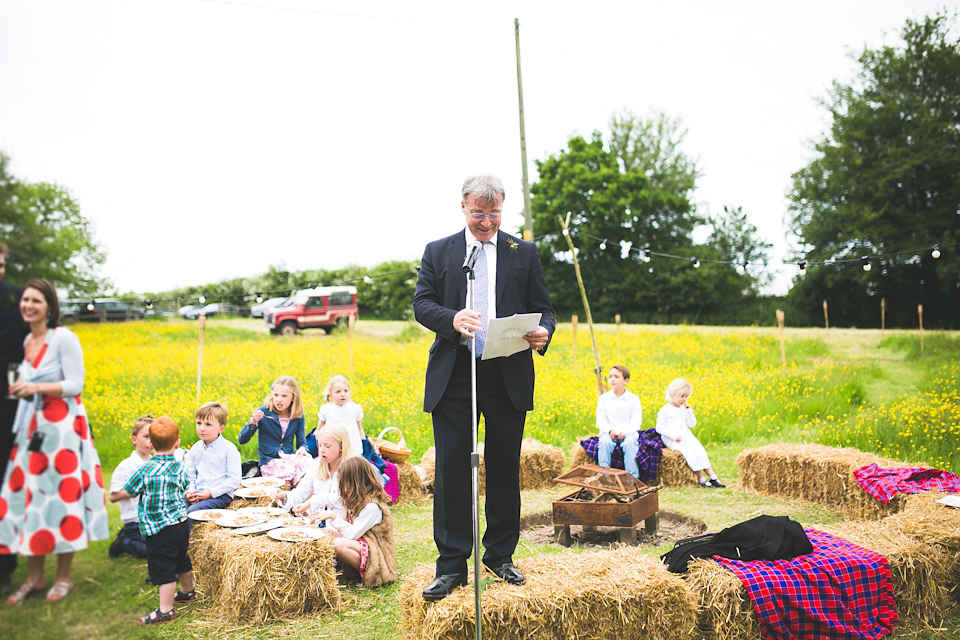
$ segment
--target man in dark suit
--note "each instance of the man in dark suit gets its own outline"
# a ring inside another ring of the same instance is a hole
[[[413,301],[416,320],[437,334],[428,359],[425,383],[424,410],[432,413],[436,451],[436,470],[434,484],[434,537],[439,553],[435,579],[423,593],[425,599],[438,601],[466,582],[467,560],[473,551],[471,453],[473,446],[472,423],[471,349],[467,339],[476,339],[478,357],[483,349],[487,317],[506,317],[521,313],[542,313],[539,328],[523,337],[531,347],[506,358],[476,359],[478,411],[484,416],[486,489],[485,513],[487,527],[483,537],[484,565],[510,584],[523,584],[524,578],[511,559],[519,539],[520,512],[519,461],[526,412],[533,408],[534,376],[533,348],[543,355],[555,328],[555,317],[536,247],[499,230],[504,192],[501,181],[493,176],[472,176],[463,184],[461,208],[466,220],[466,229],[426,245]],[[462,268],[469,249],[479,243],[474,290],[476,310],[465,310],[467,281]]]
[[[12,428],[16,414],[17,400],[8,399],[6,371],[7,363],[19,363],[24,359],[23,342],[28,330],[19,312],[19,303],[22,292],[21,287],[3,282],[5,274],[8,249],[5,244],[0,243],[0,364],[4,369],[0,400],[0,483],[2,483],[13,442]],[[11,576],[17,565],[17,556],[13,554],[0,555],[0,595],[11,591]]]

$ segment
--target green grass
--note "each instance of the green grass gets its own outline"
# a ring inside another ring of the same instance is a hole
[[[829,336],[817,331],[795,332],[788,341],[789,368],[761,380],[784,385],[782,394],[750,390],[751,410],[746,416],[725,416],[714,426],[703,424],[713,465],[729,489],[708,492],[690,487],[664,489],[660,494],[660,508],[703,521],[709,530],[717,530],[759,514],[788,515],[806,525],[838,522],[843,516],[828,507],[740,492],[735,459],[741,450],[777,441],[811,441],[829,427],[837,437],[844,437],[843,422],[863,411],[881,412],[892,402],[915,396],[921,389],[948,395],[957,389],[957,363],[960,343],[952,334],[927,334],[922,357],[915,334],[892,334],[881,341],[879,332],[830,330]],[[219,625],[212,616],[212,604],[205,598],[178,608],[179,620],[156,628],[139,628],[135,619],[157,606],[156,589],[145,584],[146,562],[125,556],[112,560],[107,557],[108,540],[97,542],[76,556],[73,574],[76,587],[64,601],[51,604],[36,596],[16,608],[0,603],[0,638],[72,639],[77,638],[270,638],[277,637],[385,639],[397,637],[398,597],[402,580],[421,564],[432,564],[437,554],[432,539],[432,504],[429,499],[394,509],[399,582],[374,590],[344,586],[345,611],[250,627]],[[623,351],[633,360],[646,359],[681,369],[697,359],[699,346],[724,329],[696,330],[686,326],[670,330],[684,339],[668,344],[688,346],[651,354],[631,353],[626,338]],[[761,374],[772,356],[779,360],[779,345],[772,337],[762,351],[746,353],[735,337],[720,352],[711,351],[712,364],[720,373],[732,362]],[[224,322],[211,324],[210,341],[267,343],[270,339],[260,325]],[[364,323],[357,329],[390,343],[401,344],[424,339],[419,329],[408,323]],[[960,613],[953,614],[938,631],[897,628],[892,637],[925,640],[960,636]],[[552,500],[570,491],[558,487],[523,493],[523,516],[549,512]],[[582,435],[593,416],[585,414],[572,419],[556,436],[566,451],[573,435]],[[517,554],[520,558],[563,551],[558,545],[521,543]],[[893,417],[882,425],[888,440],[897,439],[890,430],[904,429]],[[119,529],[119,512],[110,504],[111,532]],[[822,372],[825,360],[842,365],[811,378],[810,371]],[[13,579],[16,586],[25,578],[26,567],[23,560]],[[184,336],[173,333],[159,335],[154,340],[181,341]],[[662,554],[669,545],[644,549],[643,553]],[[865,439],[859,446],[867,450],[876,443]],[[249,329],[264,332],[264,338],[251,337]],[[571,551],[585,554],[591,550],[574,545]],[[171,381],[152,380],[154,390]],[[550,357],[569,359],[560,349]],[[52,579],[52,562],[47,565],[48,584]],[[314,348],[314,342],[309,339],[299,343]],[[785,407],[783,397],[795,399]],[[590,341],[584,332],[580,345]]]

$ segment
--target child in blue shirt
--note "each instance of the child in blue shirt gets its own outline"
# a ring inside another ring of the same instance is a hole
[[[119,492],[121,498],[140,497],[138,505],[139,528],[146,542],[149,580],[159,587],[159,608],[138,619],[139,625],[153,625],[175,620],[174,602],[189,602],[195,598],[192,566],[188,553],[189,534],[184,497],[188,484],[188,479],[181,463],[174,458],[173,452],[179,445],[179,427],[170,417],[160,416],[149,427],[149,435],[155,455],[137,469]],[[181,589],[176,588],[178,579]]]
[[[292,376],[279,376],[273,384],[271,393],[266,397],[262,406],[253,411],[249,423],[243,427],[239,435],[238,442],[242,445],[246,443],[259,431],[258,442],[259,466],[262,467],[271,460],[279,458],[281,451],[287,454],[292,454],[298,449],[306,445],[305,427],[302,396],[297,381]]]
[[[241,475],[241,456],[235,445],[221,436],[227,422],[227,408],[225,404],[214,402],[207,402],[196,411],[196,429],[200,440],[192,446],[185,457],[185,461],[189,482],[186,498],[189,505],[187,513],[202,509],[225,508],[232,502],[235,489],[239,486]]]

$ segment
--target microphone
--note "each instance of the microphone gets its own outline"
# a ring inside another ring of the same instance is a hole
[[[481,245],[478,241],[471,244],[471,245],[463,263],[462,270],[464,273],[468,273],[473,270],[474,264],[477,258],[479,249],[481,251]]]

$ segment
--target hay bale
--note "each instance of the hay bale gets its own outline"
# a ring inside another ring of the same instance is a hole
[[[519,560],[517,564],[526,576],[526,584],[518,587],[498,581],[485,587],[483,594],[483,636],[491,640],[523,638],[537,640],[560,638],[685,640],[693,636],[696,622],[695,597],[680,577],[669,573],[660,561],[631,549],[622,549],[582,554],[566,553]],[[424,602],[421,593],[434,576],[434,565],[421,565],[402,585],[400,597],[400,625],[403,637],[410,640],[474,638],[474,592],[472,584],[435,603]]]
[[[334,554],[329,535],[312,542],[291,543],[276,541],[264,535],[242,536],[231,535],[229,531],[212,523],[196,523],[192,532],[189,550],[197,586],[212,602],[209,612],[226,622],[259,623],[290,618],[320,611],[340,611],[340,594],[333,562]]]
[[[816,444],[777,443],[739,453],[737,458],[741,487],[761,493],[801,499],[836,508],[856,519],[875,519],[898,512],[903,508],[904,496],[898,493],[886,506],[865,492],[857,484],[852,472],[873,462],[883,467],[902,467],[916,464],[884,458],[852,448],[839,448]]]
[[[423,483],[420,476],[417,472],[413,465],[406,461],[399,463],[394,463],[397,468],[400,491],[399,502],[406,502],[422,498],[425,494]]]
[[[434,446],[430,446],[424,453],[421,459],[421,465],[426,474],[424,485],[427,489],[432,491],[433,482],[434,482],[436,462],[436,451]]]
[[[939,627],[950,607],[949,591],[946,586],[949,569],[946,553],[935,546],[927,544],[900,531],[889,523],[890,518],[875,522],[854,521],[813,527],[883,555],[887,558],[890,568],[897,612],[901,621]]]
[[[697,486],[698,482],[695,475],[688,467],[685,460],[680,452],[663,448],[658,476],[653,483],[665,486]],[[596,464],[596,461],[589,456],[580,444],[580,438],[571,449],[571,462],[570,469],[586,464]]]
[[[751,601],[745,588],[737,576],[711,559],[692,559],[684,578],[693,593],[697,594],[697,625],[700,636],[708,640],[761,640],[760,626]]]
[[[682,486],[698,486],[699,484],[696,475],[688,466],[682,454],[679,451],[663,448],[657,484],[673,487]]]
[[[885,525],[924,544],[941,550],[944,554],[945,584],[952,592],[954,598],[960,601],[960,509],[946,507],[935,502],[946,494],[938,492],[926,492],[906,496],[904,510],[881,521]]]
[[[562,450],[558,447],[544,444],[533,438],[526,438],[521,442],[519,480],[521,490],[541,488],[554,486],[553,479],[564,472],[565,458]]]

